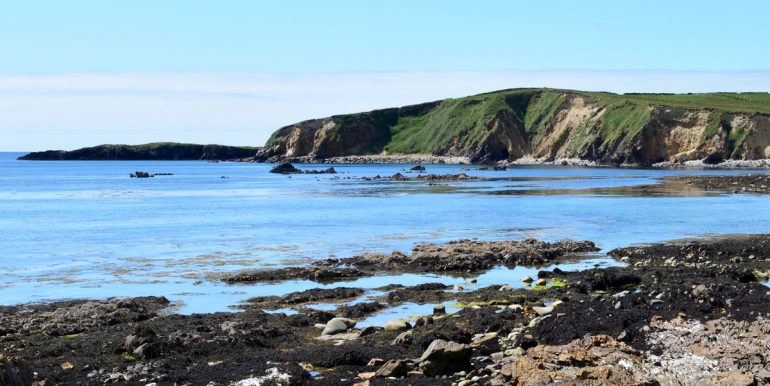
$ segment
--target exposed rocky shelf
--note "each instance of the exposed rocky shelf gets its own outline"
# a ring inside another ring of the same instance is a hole
[[[683,241],[619,248],[609,253],[628,266],[571,272],[539,270],[538,281],[561,284],[514,290],[503,284],[460,293],[442,284],[392,285],[377,290],[387,293],[374,303],[342,304],[332,311],[305,309],[296,315],[269,314],[258,309],[282,304],[298,306],[316,301],[344,302],[363,293],[357,288],[311,289],[282,296],[257,298],[245,312],[190,315],[177,315],[162,311],[169,301],[155,297],[0,307],[0,379],[7,384],[156,384],[279,385],[399,384],[426,385],[533,385],[576,381],[585,384],[676,384],[765,385],[770,383],[770,301],[770,289],[764,283],[770,271],[770,235],[757,235]],[[368,315],[405,301],[436,303],[433,313],[408,320],[390,320],[382,326],[366,326],[359,323]],[[462,300],[464,308],[450,315],[441,302],[451,298]],[[447,247],[430,246],[420,249],[444,253]],[[510,247],[488,244],[503,251]]]

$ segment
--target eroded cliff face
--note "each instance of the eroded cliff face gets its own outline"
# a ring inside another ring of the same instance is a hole
[[[704,159],[717,160],[735,159],[746,160],[770,158],[770,116],[759,114],[724,112],[711,108],[689,109],[625,101],[619,95],[610,101],[578,92],[548,90],[493,94],[483,94],[466,101],[448,100],[419,105],[305,121],[279,129],[271,138],[257,159],[270,160],[294,158],[319,159],[340,156],[399,153],[398,149],[410,149],[412,153],[467,157],[474,162],[489,162],[530,157],[540,159],[558,159],[567,158],[589,160],[607,164],[630,164],[647,165],[664,161],[680,162]]]

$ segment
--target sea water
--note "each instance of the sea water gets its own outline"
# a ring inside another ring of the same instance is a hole
[[[361,177],[388,176],[398,172],[413,177],[408,165],[297,165],[300,169],[320,169],[333,166],[338,174],[290,175],[271,174],[269,164],[183,161],[17,161],[18,153],[0,153],[0,305],[79,298],[104,298],[116,296],[162,295],[179,304],[182,313],[223,311],[251,296],[276,295],[309,288],[339,285],[375,288],[393,283],[412,285],[430,281],[457,285],[468,281],[469,277],[412,274],[376,277],[325,285],[304,281],[250,285],[227,285],[218,280],[222,274],[247,269],[306,264],[314,259],[351,256],[366,251],[380,252],[405,251],[422,242],[445,242],[456,239],[515,240],[531,237],[549,241],[567,238],[592,240],[603,250],[584,264],[616,265],[603,255],[611,248],[680,238],[737,233],[770,232],[770,201],[766,196],[747,194],[706,194],[702,192],[655,192],[605,188],[640,186],[659,183],[659,178],[679,174],[723,174],[747,172],[743,170],[700,171],[611,168],[516,167],[503,171],[481,171],[470,165],[425,165],[429,174],[463,173],[496,180],[433,183],[365,180]],[[519,267],[515,271],[499,269],[481,275],[477,285],[514,283],[536,268]],[[135,171],[174,174],[144,179],[128,177]]]

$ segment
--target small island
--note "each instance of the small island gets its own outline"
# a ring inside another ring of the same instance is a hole
[[[38,152],[33,152],[18,158],[20,160],[40,160],[44,161],[59,160],[199,160],[214,161],[240,159],[254,156],[260,148],[254,147],[241,147],[211,144],[192,144],[168,142],[161,142],[135,145],[109,144],[83,148],[71,151],[53,150]]]

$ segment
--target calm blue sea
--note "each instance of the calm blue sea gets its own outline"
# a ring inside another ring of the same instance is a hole
[[[304,280],[276,285],[228,286],[212,279],[221,273],[248,268],[308,263],[312,259],[349,256],[362,251],[408,250],[418,242],[442,242],[460,238],[492,240],[533,237],[548,240],[567,238],[594,240],[605,252],[617,246],[712,234],[770,232],[770,200],[766,196],[740,195],[549,194],[560,190],[651,184],[658,177],[682,173],[743,173],[747,171],[675,171],[599,168],[521,167],[502,172],[484,171],[464,165],[428,165],[428,173],[460,173],[491,177],[526,177],[519,181],[491,181],[436,184],[363,181],[357,177],[394,174],[412,165],[334,165],[340,174],[283,176],[267,173],[271,165],[180,161],[17,161],[18,153],[0,153],[0,303],[5,304],[76,298],[104,298],[114,296],[162,295],[179,302],[181,313],[219,311],[252,296],[283,293],[320,286]],[[464,278],[404,275],[360,280],[344,284],[371,288],[390,283],[414,284],[425,281],[464,282]],[[485,274],[486,282],[517,282],[521,274],[500,270]],[[128,178],[133,171],[175,174],[147,179]],[[322,168],[316,165],[297,165],[301,168]],[[551,180],[527,179],[545,176]]]

